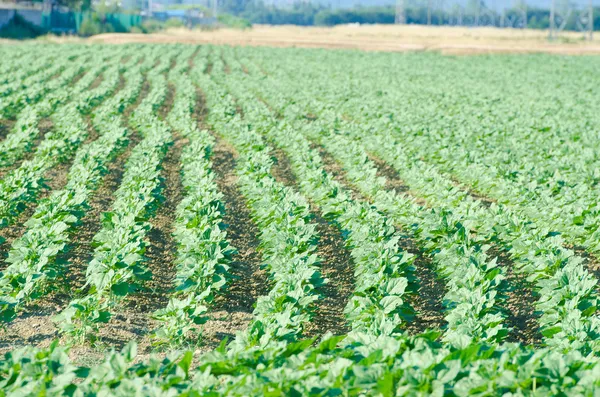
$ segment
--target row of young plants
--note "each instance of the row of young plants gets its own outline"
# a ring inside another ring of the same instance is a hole
[[[164,103],[167,92],[167,82],[163,74],[169,67],[169,60],[173,54],[168,53],[159,64],[148,71],[147,78],[151,88],[147,95],[131,115],[130,125],[144,137],[133,149],[125,165],[125,170],[120,186],[114,194],[115,199],[110,210],[102,215],[102,227],[93,238],[95,249],[91,260],[86,270],[86,282],[77,295],[55,319],[60,331],[74,341],[87,339],[95,343],[100,325],[109,321],[116,307],[126,296],[135,291],[153,276],[144,262],[144,254],[147,244],[145,237],[151,227],[149,221],[160,204],[161,182],[160,178],[161,164],[172,141],[172,134],[167,124],[155,115],[157,109]]]
[[[120,106],[132,103],[139,94],[142,86],[143,79],[140,66],[127,72],[124,87],[114,96],[109,99],[96,111],[95,118],[99,138],[78,149],[67,177],[67,182],[65,187],[52,193],[49,197],[40,201],[33,215],[25,224],[27,228],[24,234],[13,242],[6,261],[9,265],[2,273],[0,280],[0,288],[2,299],[0,310],[0,317],[3,323],[9,323],[26,304],[38,299],[51,291],[67,287],[65,277],[69,266],[57,257],[67,248],[71,234],[77,231],[77,225],[85,213],[90,195],[96,190],[107,170],[108,165],[127,141],[128,130],[121,125],[120,117],[114,117],[114,109]],[[76,112],[69,112],[69,122],[81,131],[88,128],[82,116]]]
[[[408,303],[408,295],[416,289],[413,264],[414,257],[400,248],[399,244],[400,236],[389,218],[365,202],[352,199],[350,193],[337,182],[324,170],[322,161],[318,153],[311,149],[307,141],[297,134],[281,134],[282,126],[277,124],[268,110],[256,102],[255,98],[236,84],[227,84],[232,74],[242,72],[237,69],[226,76],[216,62],[210,75],[218,82],[228,87],[240,100],[240,104],[244,109],[244,114],[258,131],[265,134],[284,150],[298,179],[300,190],[319,206],[324,217],[337,225],[343,233],[354,262],[355,290],[345,309],[345,313],[354,332],[363,332],[373,335],[392,335],[401,331],[408,321],[412,321],[414,310]]]
[[[528,59],[517,62],[519,74],[535,68],[535,85],[514,96],[489,92],[492,87],[485,79],[475,80],[469,94],[444,91],[444,95],[428,95],[429,91],[408,82],[415,73],[406,69],[406,64],[397,65],[404,73],[390,74],[381,70],[368,74],[356,68],[351,71],[356,80],[351,83],[343,68],[334,63],[334,68],[311,67],[307,78],[320,80],[330,88],[323,90],[327,102],[342,99],[337,110],[348,115],[356,114],[358,108],[372,126],[396,134],[404,143],[409,156],[425,158],[447,174],[484,194],[562,235],[569,245],[581,245],[596,257],[599,246],[597,229],[600,225],[600,212],[597,207],[598,181],[597,141],[593,125],[599,121],[597,114],[589,111],[597,99],[594,92],[588,90],[572,91],[585,85],[584,79],[593,77],[588,63],[560,60],[565,72],[557,75],[554,62],[551,67],[544,65],[545,75],[539,72],[540,66],[527,69]],[[444,87],[439,80],[457,71],[456,66],[437,59],[423,74],[434,80],[429,87]],[[558,90],[566,101],[576,98],[577,105],[563,107],[555,98]],[[488,62],[479,62],[467,67],[479,74],[490,66]],[[556,86],[552,91],[539,84],[552,75]],[[269,72],[279,73],[276,66],[262,62],[262,66]],[[444,108],[444,118],[430,118],[431,113]],[[327,80],[321,77],[329,74],[345,77]],[[351,89],[342,91],[333,89],[340,84]],[[290,71],[295,60],[292,55],[288,65]],[[401,90],[379,88],[404,86]],[[514,78],[499,72],[499,78]],[[438,70],[443,63],[448,70]],[[518,101],[520,106],[510,106]]]
[[[58,107],[52,116],[53,128],[44,137],[29,160],[22,162],[19,167],[9,172],[0,183],[1,188],[0,197],[0,227],[4,227],[13,222],[18,215],[26,208],[28,203],[35,198],[44,185],[44,177],[47,171],[55,166],[71,159],[79,146],[88,137],[89,131],[83,124],[71,124],[71,118],[79,119],[79,115],[89,115],[92,110],[118,89],[121,80],[120,71],[121,65],[113,65],[104,71],[102,82],[95,88],[91,90],[82,90],[78,96],[65,105]]]
[[[409,154],[423,157],[446,169],[446,174],[451,175],[463,184],[474,187],[476,191],[502,203],[514,211],[529,217],[538,223],[547,225],[551,229],[562,234],[568,244],[581,246],[597,257],[600,252],[600,245],[598,241],[600,222],[600,211],[597,205],[598,188],[595,183],[589,183],[575,180],[564,172],[556,172],[549,181],[542,181],[545,167],[549,168],[558,161],[573,165],[576,175],[586,175],[575,159],[582,156],[575,154],[573,159],[567,156],[553,157],[549,164],[545,165],[543,159],[531,160],[536,166],[533,170],[519,171],[519,178],[503,178],[508,174],[493,163],[467,163],[460,157],[445,158],[439,155],[440,149],[435,145],[426,145],[427,149],[411,150]],[[585,166],[595,168],[594,163]]]
[[[415,93],[415,88],[410,86],[400,92],[393,90],[377,111],[384,113],[402,111],[402,119],[387,120],[385,127],[407,141],[412,155],[417,155],[437,164],[448,173],[479,191],[523,213],[541,223],[550,224],[554,230],[563,234],[568,243],[583,245],[592,253],[597,253],[597,231],[600,224],[596,197],[598,193],[598,144],[594,127],[600,119],[593,105],[597,100],[597,93],[585,89],[574,91],[588,85],[585,79],[593,79],[594,75],[589,70],[593,62],[584,63],[557,59],[551,67],[543,66],[546,72],[561,65],[564,72],[558,73],[539,74],[527,91],[517,96],[495,95],[494,101],[483,101],[491,87],[479,82],[476,87],[483,91],[476,95],[463,95],[459,101],[452,101],[452,92],[436,97],[422,109],[411,106],[397,106]],[[449,116],[444,123],[438,123],[427,116],[432,108],[443,106]],[[387,78],[389,86],[399,85],[398,78]],[[551,75],[554,89],[549,89],[545,82]],[[417,134],[418,129],[427,130],[428,134]],[[561,101],[556,100],[556,92],[560,92]],[[354,103],[346,108],[353,113]],[[535,67],[537,76],[541,67]],[[422,102],[418,96],[414,103]],[[473,113],[465,109],[477,109]],[[505,117],[504,110],[511,116]]]
[[[208,121],[214,130],[234,146],[238,154],[237,165],[238,183],[251,211],[252,220],[259,228],[260,251],[265,267],[269,273],[270,290],[267,295],[258,297],[254,312],[254,318],[246,332],[239,333],[234,343],[230,346],[232,350],[241,350],[263,346],[278,340],[296,341],[302,334],[305,326],[313,316],[315,302],[319,299],[318,288],[325,282],[319,273],[320,259],[316,253],[318,236],[306,198],[275,180],[271,173],[273,162],[270,149],[250,125],[254,120],[240,117],[236,110],[236,104],[231,96],[209,79],[200,69],[195,75],[196,82],[205,93],[209,110]],[[217,60],[213,59],[213,70],[219,67]]]
[[[23,162],[20,166],[7,174],[4,179],[0,181],[0,227],[5,227],[13,222],[16,218],[38,194],[44,186],[44,178],[47,171],[59,164],[71,159],[80,145],[88,136],[89,132],[86,124],[81,120],[80,115],[88,113],[103,100],[113,94],[118,87],[120,80],[119,66],[113,66],[105,71],[102,83],[95,89],[83,92],[71,102],[58,108],[56,112],[52,115],[53,129],[47,133],[42,141],[37,147],[32,158]]]
[[[86,51],[81,51],[74,53],[70,53],[66,56],[61,57],[39,73],[30,77],[24,81],[24,86],[14,92],[10,95],[0,99],[0,114],[5,118],[15,118],[24,106],[35,104],[41,100],[48,94],[61,89],[77,74],[79,67],[77,64],[80,62],[86,63],[88,59]]]
[[[27,87],[40,78],[38,74],[43,76],[43,72],[53,65],[61,55],[62,51],[56,47],[45,51],[39,51],[39,49],[30,52],[19,50],[8,53],[3,57],[4,62],[0,66],[1,73],[0,82],[0,97],[5,97],[17,91]],[[77,49],[71,48],[69,52],[80,53]],[[11,46],[4,46],[5,49]]]
[[[231,352],[220,349],[195,358],[192,351],[173,353],[163,358],[141,359],[137,354],[136,344],[130,343],[120,352],[109,352],[103,362],[88,367],[78,365],[70,360],[68,349],[54,344],[44,349],[26,347],[7,353],[0,363],[0,390],[9,395],[49,395],[64,396],[113,395],[241,396],[258,395],[303,395],[310,396],[333,395],[443,395],[456,396],[483,395],[593,395],[598,392],[600,369],[597,360],[588,360],[576,352],[565,355],[547,348],[533,349],[510,344],[504,345],[475,344],[465,349],[450,350],[426,336],[410,337],[403,336],[347,341],[342,337],[326,337],[315,345],[311,339],[293,343],[277,342],[256,351]]]
[[[597,207],[598,181],[597,141],[592,126],[598,119],[597,115],[588,111],[586,106],[572,106],[566,114],[563,107],[554,108],[553,100],[539,96],[539,91],[533,91],[537,99],[531,101],[533,112],[522,111],[508,118],[497,115],[501,98],[486,103],[476,96],[463,96],[459,102],[440,96],[417,112],[407,110],[416,108],[411,103],[425,103],[413,96],[408,106],[397,106],[415,93],[412,86],[400,94],[394,89],[387,99],[361,97],[360,103],[353,99],[345,100],[338,111],[354,115],[357,108],[364,111],[361,124],[368,118],[370,124],[382,131],[393,132],[403,143],[408,156],[424,159],[433,164],[446,175],[465,184],[470,188],[503,204],[518,213],[561,234],[569,245],[581,246],[594,255],[598,256],[598,229],[600,225],[600,212]],[[448,122],[437,124],[428,116],[436,106],[444,106],[450,116]],[[577,95],[577,101],[581,103],[595,103],[587,91],[584,95]],[[353,87],[353,93],[370,92],[362,87]],[[378,104],[375,114],[365,103],[374,103]],[[581,80],[569,74],[569,79],[581,84]],[[462,107],[473,108],[475,112],[462,111]],[[530,116],[540,112],[544,114],[537,119]],[[399,83],[393,79],[387,83],[391,86]],[[559,82],[568,75],[555,76]],[[387,117],[394,112],[396,117]],[[455,117],[460,121],[455,126]],[[418,131],[428,131],[424,135]],[[403,112],[400,119],[398,111]]]
[[[23,156],[33,148],[33,144],[40,132],[38,126],[41,118],[50,116],[58,106],[73,97],[76,98],[94,82],[106,67],[106,55],[95,58],[83,58],[87,60],[93,60],[92,65],[100,65],[92,68],[72,86],[70,84],[77,75],[84,72],[83,63],[73,61],[70,66],[58,77],[49,82],[49,94],[36,103],[25,106],[19,113],[12,131],[7,136],[0,144],[0,167],[10,167],[23,158]]]
[[[469,235],[457,217],[448,212],[430,211],[416,204],[413,198],[386,190],[386,179],[376,175],[377,170],[358,143],[330,132],[329,126],[306,122],[303,111],[296,106],[289,104],[291,99],[276,92],[268,92],[269,86],[256,84],[245,76],[232,72],[228,79],[240,92],[255,93],[274,106],[274,113],[280,112],[285,122],[277,126],[278,141],[285,141],[287,136],[303,134],[321,145],[343,165],[347,179],[367,197],[377,210],[381,211],[414,236],[422,248],[430,253],[440,278],[445,279],[446,289],[444,300],[447,312],[446,316],[447,326],[443,339],[455,346],[467,346],[475,341],[501,341],[510,331],[503,325],[504,315],[499,307],[503,300],[497,295],[504,279],[503,270],[497,266],[496,260],[488,257],[485,252],[489,247],[478,237]],[[239,71],[238,63],[234,58],[226,57],[233,71]],[[303,138],[296,138],[304,148],[310,146],[310,142]]]
[[[467,225],[472,233],[476,233],[502,246],[510,255],[513,263],[532,285],[539,298],[535,305],[540,314],[539,323],[546,343],[566,351],[577,349],[586,352],[598,350],[597,338],[600,324],[596,315],[598,300],[595,288],[597,280],[585,269],[582,258],[575,256],[572,251],[564,248],[564,241],[547,225],[532,223],[530,219],[502,205],[492,205],[489,209],[470,197],[467,192],[459,189],[432,165],[406,153],[403,143],[391,138],[387,132],[376,123],[367,121],[357,124],[343,119],[338,112],[314,100],[319,93],[313,92],[303,100],[296,97],[297,102],[311,103],[310,112],[320,115],[330,130],[344,131],[353,139],[361,141],[369,151],[392,165],[411,190],[428,201],[433,206],[447,210],[459,216],[463,225]],[[285,90],[302,94],[298,88],[295,92],[289,83]]]
[[[215,141],[208,131],[198,129],[198,121],[193,118],[193,110],[197,105],[195,88],[188,74],[189,65],[187,61],[193,54],[182,52],[174,68],[169,72],[169,82],[174,85],[175,95],[173,106],[167,117],[167,121],[173,130],[189,142],[182,150],[180,161],[181,181],[184,192],[184,197],[177,207],[173,235],[177,245],[176,274],[167,306],[155,312],[152,317],[162,324],[154,333],[160,344],[179,346],[195,340],[201,335],[197,326],[207,322],[209,308],[216,295],[225,288],[231,276],[228,271],[232,257],[237,251],[229,244],[222,217],[225,210],[222,193],[218,191],[212,167],[211,156]],[[206,59],[200,50],[198,69],[204,67]]]
[[[78,355],[54,344],[44,349],[28,347],[8,352],[0,362],[0,393],[10,395],[189,395],[427,395],[593,395],[598,393],[600,369],[597,358],[576,351],[564,352],[553,348],[527,347],[510,344],[473,343],[465,348],[454,348],[436,341],[438,334],[433,333],[411,337],[399,334],[392,337],[356,333],[350,338],[327,336],[318,343],[308,340],[292,343],[277,341],[252,349],[219,349],[196,357],[189,351],[147,360],[136,356],[135,344],[130,344],[120,353],[109,353],[102,363],[86,367],[75,363],[68,357]],[[339,64],[350,65],[354,52],[335,52]],[[271,55],[273,65],[283,58],[278,49],[259,50]],[[302,80],[300,72],[286,76],[287,89],[294,93],[292,79]],[[218,83],[233,77],[218,72],[222,67],[215,61]],[[306,52],[305,69],[315,69],[309,61],[314,52]],[[249,120],[257,125],[256,111],[247,108]],[[228,106],[224,110],[227,117],[233,117],[235,106]],[[224,103],[234,104],[223,92],[223,97],[214,96],[218,106],[222,98],[228,98]],[[278,86],[271,78],[262,83]],[[387,55],[369,54],[376,60]],[[332,103],[341,109],[344,102]],[[381,142],[383,147],[391,140]],[[299,95],[298,101],[305,103]]]

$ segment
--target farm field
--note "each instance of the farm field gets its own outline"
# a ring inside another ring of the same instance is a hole
[[[561,32],[559,40],[548,42],[548,31],[528,29],[502,29],[486,27],[430,26],[408,25],[366,25],[340,25],[333,27],[314,27],[257,25],[248,30],[230,29],[219,29],[212,31],[206,31],[183,29],[172,29],[152,34],[128,34],[110,33],[93,36],[85,40],[94,43],[120,44],[129,43],[172,43],[283,47],[345,49],[357,49],[369,51],[433,51],[448,54],[532,53],[579,54],[600,54],[599,40],[597,34],[593,41],[583,40],[583,32]],[[66,38],[54,38],[61,41]]]
[[[600,57],[544,55],[445,56],[434,53],[369,53],[360,51],[174,44],[27,44],[0,46],[0,321],[0,395],[137,395],[141,396],[258,395],[594,395],[600,390],[600,331],[598,278],[600,274],[599,196]]]

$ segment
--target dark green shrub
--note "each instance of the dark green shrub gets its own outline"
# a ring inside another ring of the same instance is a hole
[[[164,24],[161,22],[157,20],[153,19],[148,19],[142,22],[141,29],[144,33],[153,33],[161,30],[164,29]]]
[[[170,18],[164,23],[164,27],[167,28],[177,28],[184,27],[185,25],[183,21],[181,19],[177,18]]]
[[[230,14],[220,14],[218,18],[219,23],[225,26],[236,29],[248,29],[252,27],[252,24],[246,19],[239,17],[234,16]]]
[[[17,12],[11,20],[5,25],[0,29],[0,37],[4,38],[15,39],[29,39],[34,38],[47,33],[44,29],[38,26],[33,24],[26,20],[21,16]]]

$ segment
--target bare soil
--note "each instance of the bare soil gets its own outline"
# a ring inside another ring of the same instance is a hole
[[[37,136],[30,145],[21,159],[17,161],[12,165],[4,168],[0,168],[0,178],[4,178],[7,174],[16,169],[20,167],[23,162],[31,159],[35,154],[35,150],[43,140],[45,136],[53,127],[53,121],[49,118],[41,118],[38,123],[38,128],[39,132]]]
[[[0,138],[1,140],[5,139],[8,134],[12,131],[15,121],[13,120],[5,119],[1,119],[0,122]]]
[[[446,292],[445,283],[436,275],[435,266],[432,262],[432,258],[421,249],[413,238],[407,235],[398,242],[402,249],[414,256],[415,274],[418,280],[419,287],[416,293],[411,299],[411,303],[416,312],[414,322],[408,325],[408,331],[415,334],[430,329],[440,329],[445,325],[443,300]],[[375,163],[377,170],[377,176],[386,178],[386,188],[398,194],[410,194],[409,187],[400,178],[397,172],[391,166],[371,154],[370,159]],[[416,195],[412,195],[419,205],[426,205],[425,201]]]
[[[90,86],[89,85],[88,90],[91,90],[97,88],[102,82],[104,78],[103,73],[100,73],[94,80]]]
[[[201,350],[208,350],[217,346],[225,339],[232,340],[236,333],[245,330],[252,319],[255,302],[259,296],[268,294],[269,289],[266,270],[259,268],[262,261],[260,255],[257,251],[259,230],[251,220],[249,211],[246,205],[245,200],[237,186],[238,177],[235,172],[237,152],[232,146],[211,131],[216,140],[211,157],[212,169],[216,176],[216,182],[220,191],[224,196],[225,213],[223,215],[223,223],[226,228],[228,240],[238,253],[234,256],[231,265],[230,271],[234,278],[225,291],[216,298],[210,313],[210,319],[202,328],[204,345]],[[207,111],[205,97],[201,91],[197,89],[196,102],[193,115],[198,122],[198,128],[210,131],[210,126],[206,123]]]
[[[582,40],[583,34],[574,32],[563,32],[558,40],[548,41],[548,32],[540,30],[457,27],[420,26],[416,25],[341,25],[333,27],[312,27],[255,25],[251,30],[221,29],[210,31],[175,29],[153,34],[125,34],[111,33],[98,35],[82,41],[117,44],[134,42],[141,43],[178,43],[201,44],[221,44],[239,46],[297,47],[304,48],[349,49],[369,51],[386,51],[395,52],[418,51],[434,51],[449,55],[495,54],[502,53],[541,53],[578,55],[579,54],[600,54],[600,40],[596,37],[592,42]],[[59,37],[54,41],[62,41]]]
[[[320,269],[322,276],[327,282],[318,291],[322,297],[316,302],[316,308],[313,320],[305,326],[304,335],[308,337],[320,336],[330,332],[335,335],[346,334],[349,330],[344,313],[345,308],[354,290],[354,265],[349,251],[346,247],[340,230],[323,218],[318,212],[313,203],[311,213],[316,223],[319,239],[316,253],[321,260]],[[273,153],[274,164],[271,171],[273,175],[279,182],[298,190],[298,184],[286,154],[279,148],[274,148]]]
[[[259,230],[251,220],[249,211],[246,205],[245,200],[237,186],[238,177],[235,173],[235,160],[237,154],[234,148],[216,135],[216,143],[212,156],[213,166],[219,191],[223,193],[226,211],[223,217],[223,221],[227,227],[227,235],[230,242],[238,251],[231,264],[230,271],[235,278],[223,294],[219,295],[215,300],[211,318],[203,327],[206,341],[208,345],[216,345],[224,338],[233,338],[236,331],[245,329],[252,319],[252,315],[255,303],[259,296],[267,295],[269,289],[266,271],[260,268],[261,258],[257,251]]]
[[[515,267],[508,254],[497,247],[493,247],[488,253],[489,257],[498,257],[498,263],[505,271],[507,287],[502,291],[506,296],[505,308],[507,317],[507,326],[512,328],[511,332],[508,337],[508,341],[535,345],[540,344],[542,340],[542,336],[539,331],[538,317],[536,314],[534,303],[538,300],[532,291],[530,283],[528,283],[523,275],[515,271]]]
[[[497,257],[499,265],[505,269],[506,275],[506,285],[501,292],[507,296],[503,308],[507,317],[507,326],[512,329],[508,340],[529,344],[535,344],[540,343],[541,337],[533,304],[536,300],[530,285],[524,280],[523,276],[514,271],[514,265],[508,254],[494,246],[488,253],[491,258]],[[417,310],[417,318],[422,310],[431,319],[437,318],[434,325],[438,326],[443,323],[442,306],[445,287],[442,281],[436,278],[430,259],[426,259],[426,266],[419,266],[418,262],[424,258],[416,257],[417,273],[420,280],[426,280],[419,291],[415,306],[427,303],[425,308]],[[427,202],[410,192],[409,188],[399,177],[398,173],[390,166],[379,158],[371,155],[370,157],[378,167],[378,176],[385,176],[388,187],[399,193],[407,193],[421,205],[428,207]],[[475,197],[485,206],[489,206],[493,201],[484,196]],[[432,274],[422,274],[425,269]],[[430,302],[418,302],[424,298]],[[465,188],[471,196],[472,191]],[[419,333],[424,330],[416,328]],[[433,286],[427,289],[427,284]]]
[[[413,200],[414,199],[416,203],[422,206],[429,206],[426,200],[410,190],[409,186],[401,179],[395,169],[384,161],[370,153],[369,155],[369,159],[374,162],[377,169],[378,175],[386,178],[386,185],[389,189],[394,191],[398,194],[409,194]]]
[[[69,87],[73,87],[85,74],[89,72],[89,69],[84,69],[79,72],[79,73],[75,75],[71,81],[69,81],[68,86]]]
[[[59,336],[52,317],[62,310],[69,301],[75,297],[75,292],[85,284],[85,273],[89,262],[93,256],[92,238],[101,228],[101,213],[108,211],[114,200],[113,195],[120,185],[124,171],[124,165],[133,148],[141,139],[138,134],[132,133],[124,151],[117,155],[114,161],[110,162],[107,167],[107,172],[98,188],[90,198],[86,212],[75,232],[70,235],[70,243],[66,250],[57,258],[68,264],[68,278],[70,289],[53,293],[31,306],[10,325],[0,339],[7,344],[0,343],[0,351],[9,350],[17,346],[34,345],[41,347],[48,346],[52,340]],[[109,325],[101,329],[100,334],[104,343],[112,343],[116,346],[122,346],[131,339],[139,339],[138,324],[143,323],[143,315],[134,314],[129,318],[117,313]],[[72,347],[71,356],[79,362],[96,362],[104,356],[103,352],[85,345]],[[47,176],[53,179],[48,184],[50,188],[43,191],[42,195],[47,196],[51,190],[60,188],[66,184],[66,178],[70,165],[62,164]],[[130,114],[147,94],[149,88],[146,82],[135,103],[125,109],[123,120],[127,120]],[[20,223],[6,230],[21,235],[26,228]],[[35,209],[27,209],[30,214],[23,214],[24,219],[28,219]],[[96,131],[91,131],[93,135],[97,135]]]
[[[323,168],[328,174],[332,176],[334,180],[350,191],[351,197],[355,200],[368,201],[364,195],[354,186],[348,180],[346,176],[346,172],[340,164],[336,161],[334,157],[327,152],[321,145],[311,142],[310,146],[312,150],[316,150],[321,158],[323,164]]]

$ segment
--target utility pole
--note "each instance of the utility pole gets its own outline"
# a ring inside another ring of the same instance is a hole
[[[397,0],[396,2],[396,6],[395,23],[398,24],[406,24],[405,2],[405,0]]]
[[[552,40],[554,39],[555,23],[555,0],[552,0],[551,4],[550,15],[550,26],[549,39]]]
[[[589,0],[589,24],[588,22],[589,28],[589,40],[592,41],[593,39],[594,24],[593,5],[593,0]]]
[[[214,0],[212,1],[213,9],[213,18],[217,19],[218,15],[218,0]]]
[[[431,0],[427,0],[427,25],[430,26],[431,26]]]

